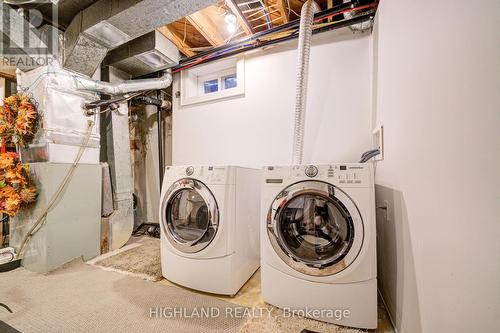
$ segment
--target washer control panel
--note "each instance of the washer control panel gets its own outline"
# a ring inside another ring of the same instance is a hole
[[[341,186],[347,186],[351,187],[362,186],[369,186],[372,181],[372,168],[370,164],[352,163],[347,163],[343,164],[319,165],[279,166],[269,166],[264,169],[264,179],[266,184],[281,184],[309,179],[324,181]]]

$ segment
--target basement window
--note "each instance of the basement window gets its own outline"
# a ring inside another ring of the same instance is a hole
[[[237,87],[237,77],[236,73],[235,73],[222,77],[222,89],[229,89]]]
[[[243,58],[229,58],[187,69],[181,72],[181,105],[187,105],[222,99],[240,95],[244,95],[244,62]]]
[[[218,79],[211,79],[213,80],[209,80],[203,81],[204,93],[206,94],[216,92],[218,91],[219,84],[218,83]]]

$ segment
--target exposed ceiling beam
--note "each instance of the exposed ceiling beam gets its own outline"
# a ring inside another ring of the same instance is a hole
[[[212,46],[221,46],[224,42],[224,37],[220,34],[219,29],[205,12],[209,7],[208,8],[194,13],[186,17],[187,19],[200,33]]]
[[[0,62],[1,60],[0,67],[0,77],[4,77],[14,79],[16,78],[16,66],[9,65],[8,59],[4,57],[0,57]]]
[[[246,35],[250,35],[253,34],[253,30],[249,23],[244,16],[239,8],[235,3],[234,0],[226,0],[226,4],[228,7],[236,17],[238,21],[240,26],[244,31]]]
[[[275,18],[271,20],[270,19],[270,23],[276,23],[274,22],[278,21],[282,19],[280,17],[276,17],[278,18]],[[269,24],[266,22],[262,24],[260,24],[254,27],[255,28],[259,28],[263,26],[267,26]]]
[[[180,52],[189,57],[195,55],[195,51],[190,50],[191,46],[184,42],[182,37],[172,28],[167,25],[166,26],[160,27],[158,30],[177,46]]]
[[[288,10],[285,4],[285,0],[277,0],[276,4],[277,4],[278,9],[282,18],[283,23],[288,23],[289,21]]]

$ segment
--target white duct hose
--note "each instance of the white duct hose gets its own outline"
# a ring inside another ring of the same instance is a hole
[[[111,95],[119,95],[131,92],[135,92],[151,90],[157,90],[166,88],[170,86],[172,82],[172,75],[169,69],[162,77],[158,78],[147,79],[129,80],[121,82],[112,83],[94,80],[88,78],[78,77],[74,76],[75,84],[77,90],[91,91]]]
[[[301,10],[300,27],[299,31],[298,48],[297,78],[296,87],[295,126],[294,127],[293,152],[292,161],[293,165],[298,165],[302,164],[303,154],[303,145],[305,121],[307,92],[307,83],[309,64],[310,50],[310,46],[312,34],[313,15],[321,9],[314,0],[308,0],[303,6]]]

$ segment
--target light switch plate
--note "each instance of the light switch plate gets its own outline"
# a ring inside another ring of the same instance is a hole
[[[372,133],[373,135],[373,145],[374,149],[378,149],[380,150],[380,154],[374,157],[375,162],[376,161],[382,161],[384,158],[384,144],[383,146],[384,138],[384,130],[383,126],[382,126],[375,128]]]

